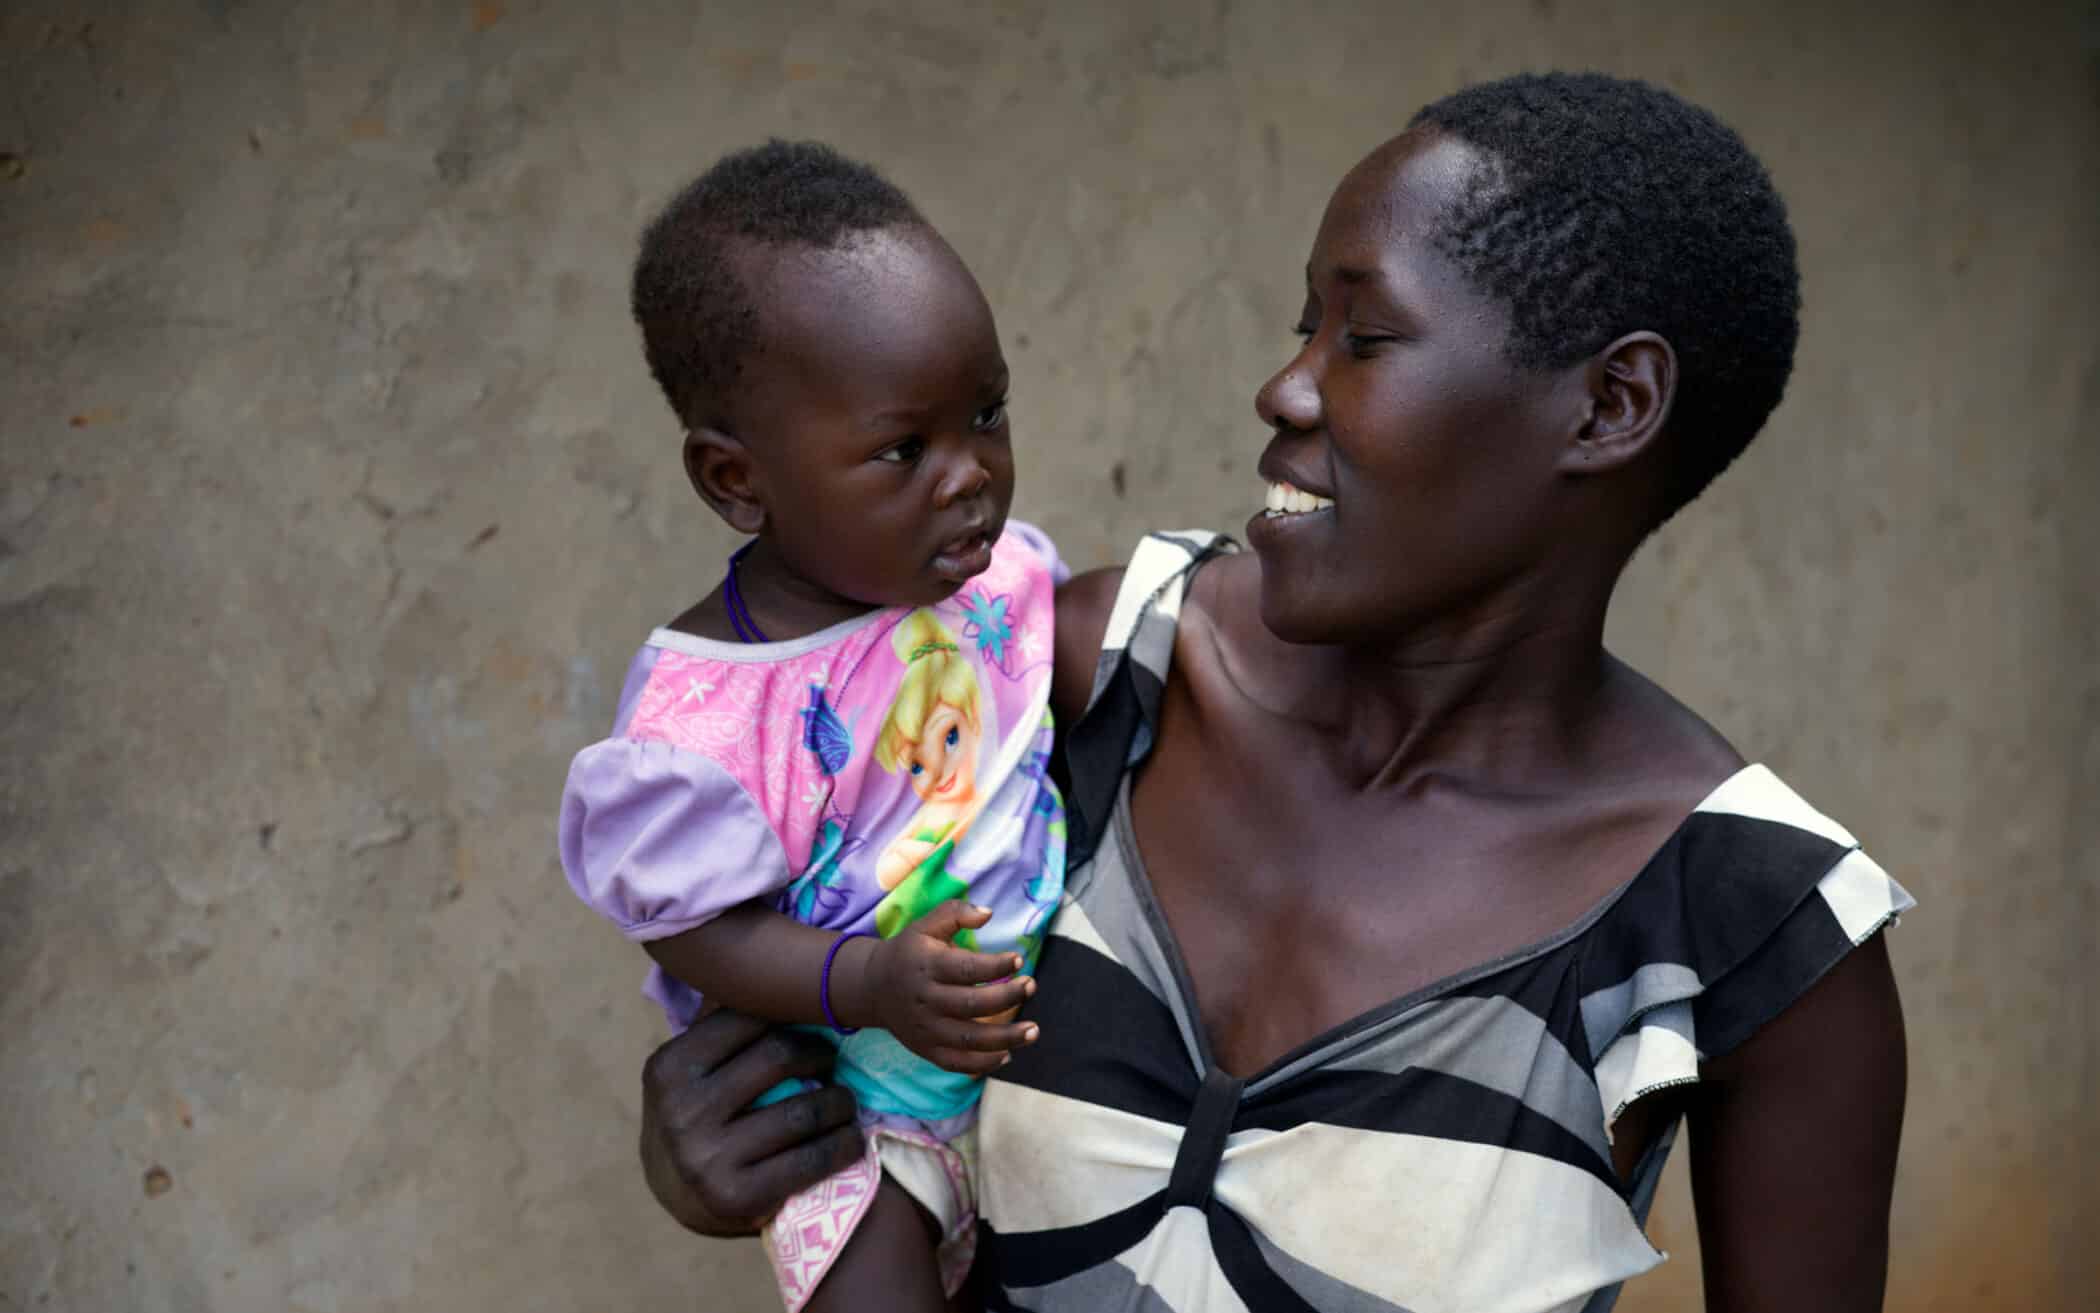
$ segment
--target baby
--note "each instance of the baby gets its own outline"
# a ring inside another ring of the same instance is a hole
[[[750,542],[730,557],[720,585],[644,643],[625,678],[612,735],[574,758],[562,804],[559,849],[573,890],[655,958],[647,991],[682,1028],[708,1003],[818,1028],[839,1045],[836,1079],[856,1095],[869,1149],[861,1163],[792,1199],[766,1228],[767,1245],[787,1309],[939,1305],[967,1274],[975,1238],[972,1129],[982,1077],[1037,1032],[1016,1022],[1045,922],[1062,892],[1065,825],[1060,797],[1047,775],[1053,589],[1064,573],[1046,537],[1006,518],[1013,488],[1005,364],[986,298],[963,263],[895,186],[822,145],[776,143],[726,156],[674,199],[644,233],[632,291],[648,362],[684,427],[684,471],[702,500]],[[936,1238],[927,1246],[853,1242],[857,1228],[897,1236],[899,1221]]]

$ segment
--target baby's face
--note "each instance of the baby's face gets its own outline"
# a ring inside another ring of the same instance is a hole
[[[939,237],[920,228],[873,232],[838,250],[789,249],[754,253],[747,275],[760,303],[757,348],[746,359],[737,412],[745,446],[753,455],[773,543],[797,574],[844,600],[873,605],[931,605],[988,567],[1011,502],[1014,473],[1006,406],[1008,372],[989,307],[971,274]]]

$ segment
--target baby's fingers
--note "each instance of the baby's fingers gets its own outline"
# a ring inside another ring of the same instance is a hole
[[[986,1075],[1004,1065],[1011,1050],[1035,1042],[1038,1032],[1034,1023],[998,1024],[967,1022],[962,1024],[967,1030],[942,1028],[939,1043],[924,1052],[927,1057],[946,1070],[968,1075]]]
[[[933,1050],[927,1055],[936,1065],[948,1071],[968,1076],[983,1077],[989,1075],[1003,1067],[1009,1059],[1008,1053],[977,1053],[954,1049],[941,1048]]]
[[[990,909],[978,907],[960,899],[955,899],[938,904],[918,918],[908,929],[944,944],[962,929],[977,929],[989,921]]]
[[[994,1025],[988,1021],[965,1021],[940,1034],[948,1048],[961,1048],[968,1053],[1006,1053],[1007,1048],[1020,1048],[1035,1041],[1037,1030],[1033,1021],[1009,1021],[1003,1025]]]
[[[935,981],[952,985],[979,985],[1003,980],[1018,973],[1022,967],[1022,960],[1019,954],[1009,952],[984,953],[944,945],[933,957],[931,975]]]
[[[1022,976],[985,986],[935,986],[927,988],[923,997],[926,1006],[937,1014],[951,1018],[974,1019],[992,1016],[1018,1007],[1034,993],[1034,978]]]

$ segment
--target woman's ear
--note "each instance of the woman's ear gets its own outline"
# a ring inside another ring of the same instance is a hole
[[[750,453],[741,441],[716,429],[703,426],[688,430],[683,446],[683,461],[690,481],[696,492],[723,520],[740,533],[754,536],[763,530],[767,522],[762,479]]]
[[[1659,443],[1672,408],[1677,377],[1677,359],[1667,340],[1652,332],[1642,331],[1623,336],[1599,352],[1581,369],[1589,406],[1588,418],[1563,456],[1563,472],[1579,474],[1613,471],[1629,465]]]

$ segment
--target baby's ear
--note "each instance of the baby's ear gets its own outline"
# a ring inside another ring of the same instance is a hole
[[[756,535],[764,529],[767,520],[759,472],[743,442],[717,429],[703,426],[688,430],[683,447],[683,461],[691,484],[700,497],[735,530],[746,535]]]

